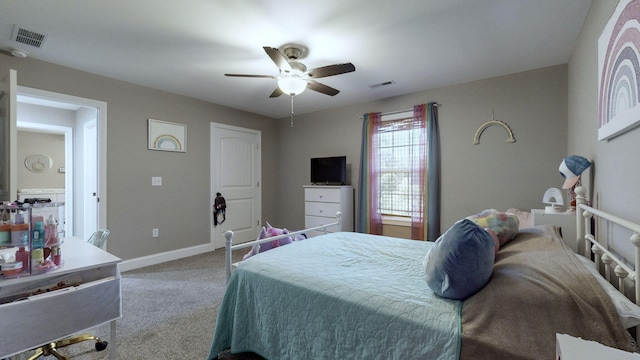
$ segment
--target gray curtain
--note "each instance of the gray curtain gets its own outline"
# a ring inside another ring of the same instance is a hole
[[[433,102],[428,103],[427,114],[427,132],[428,142],[427,165],[428,180],[427,181],[427,241],[435,241],[440,235],[440,152],[438,126],[437,104]]]

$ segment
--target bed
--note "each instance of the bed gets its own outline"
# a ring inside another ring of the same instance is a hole
[[[586,206],[581,188],[577,193],[580,220],[576,230],[584,253],[576,255],[562,240],[558,228],[546,225],[522,229],[495,254],[490,279],[481,289],[464,300],[448,299],[435,294],[425,282],[425,255],[435,243],[353,233],[336,232],[279,247],[241,261],[229,277],[227,290],[220,307],[209,357],[215,359],[231,355],[241,359],[243,353],[268,359],[549,359],[555,358],[556,334],[567,334],[628,351],[635,351],[635,343],[627,329],[640,323],[640,308],[603,287],[601,278],[596,277],[584,260],[594,258],[598,267],[612,280],[619,276],[616,293],[627,291],[626,283],[638,277],[637,267],[618,259],[592,236],[590,225],[594,216],[618,223],[634,232],[633,238],[640,241],[640,226]],[[231,250],[256,246],[256,242],[232,246],[232,233],[227,233],[227,268],[231,274]],[[626,312],[620,309],[620,301],[626,301]],[[340,227],[339,215],[337,222],[326,226]],[[277,238],[266,238],[258,242],[270,242]]]

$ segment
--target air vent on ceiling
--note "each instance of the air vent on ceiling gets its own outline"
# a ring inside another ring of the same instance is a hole
[[[15,24],[14,27],[11,39],[16,42],[32,46],[37,48],[41,48],[45,40],[46,36],[37,32],[23,28]]]
[[[375,84],[368,86],[372,89],[378,88],[380,87],[387,86],[395,84],[395,82],[391,80],[390,81],[386,81],[381,83]]]

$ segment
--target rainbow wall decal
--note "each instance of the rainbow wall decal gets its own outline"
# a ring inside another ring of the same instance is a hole
[[[640,124],[640,0],[621,0],[612,16],[606,25],[598,41],[599,114],[598,135],[598,140],[608,140]]]
[[[182,150],[182,145],[178,139],[174,136],[169,134],[164,134],[157,136],[153,144],[155,148],[163,150]]]

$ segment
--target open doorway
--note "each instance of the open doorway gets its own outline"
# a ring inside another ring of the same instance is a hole
[[[50,119],[51,112],[59,111],[53,108],[18,103],[18,111],[21,115],[22,120],[17,122],[17,152],[18,161],[33,156],[45,157],[48,161],[48,166],[43,166],[36,171],[27,167],[18,166],[17,176],[18,184],[18,200],[29,198],[48,198],[55,202],[73,203],[72,195],[67,199],[66,193],[73,188],[73,166],[67,170],[66,164],[73,164],[72,127],[47,123],[41,123],[31,122],[30,119],[39,118]],[[61,229],[64,236],[71,236],[74,222],[73,207],[65,206],[62,216]]]
[[[104,180],[106,171],[106,103],[88,99],[18,86],[17,103],[17,131],[57,134],[64,137],[64,165],[52,170],[64,174],[65,228],[65,236],[75,236],[87,239],[97,228],[106,228],[106,184]]]

